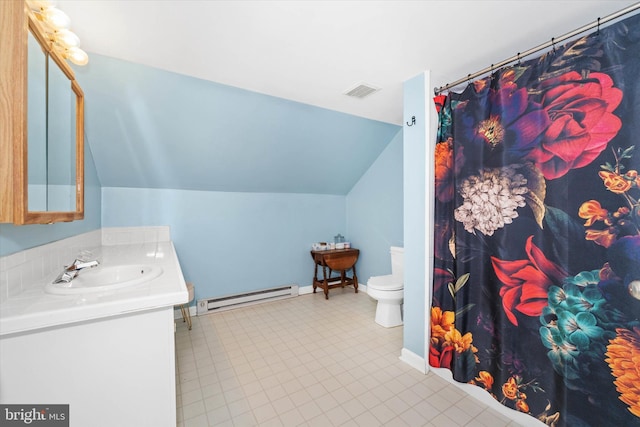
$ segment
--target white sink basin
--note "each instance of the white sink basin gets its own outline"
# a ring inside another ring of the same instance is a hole
[[[78,274],[78,276],[68,283],[50,283],[45,286],[45,291],[50,294],[69,295],[109,291],[137,285],[154,279],[160,276],[163,272],[162,267],[134,264],[136,265],[100,266],[94,268],[81,270]]]

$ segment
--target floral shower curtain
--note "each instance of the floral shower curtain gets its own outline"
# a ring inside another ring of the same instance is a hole
[[[429,361],[431,366],[451,369],[454,379],[484,388],[502,404],[554,426],[640,426],[640,180],[640,15],[636,15],[566,45],[557,46],[543,56],[494,72],[492,76],[469,84],[463,92],[438,99],[439,128],[435,154],[435,223],[434,274]]]

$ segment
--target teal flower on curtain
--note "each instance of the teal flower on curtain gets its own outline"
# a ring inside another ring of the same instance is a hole
[[[567,379],[574,379],[579,377],[579,370],[576,359],[579,353],[575,345],[566,341],[564,336],[557,326],[549,325],[549,326],[540,328],[540,333],[544,346],[549,349],[548,356],[552,363],[555,370]]]
[[[558,317],[558,327],[569,342],[576,346],[579,351],[583,351],[588,349],[591,341],[602,337],[603,333],[603,329],[597,326],[597,319],[590,313],[586,312],[582,312],[575,314],[565,310],[558,310],[556,313]]]
[[[607,312],[605,309],[606,301],[597,287],[599,280],[599,270],[581,272],[574,276],[565,278],[563,289],[557,288],[559,292],[563,292],[566,296],[566,304],[560,307],[565,308],[576,314],[582,312],[587,312],[599,317],[603,320],[608,320]],[[552,292],[550,289],[550,300]]]
[[[583,272],[565,279],[562,286],[552,286],[549,290],[548,306],[543,309],[540,319],[543,326],[539,329],[541,340],[544,346],[549,349],[547,355],[557,373],[562,377],[569,388],[582,390],[590,388],[589,379],[592,368],[602,362],[602,356],[609,340],[615,337],[615,329],[622,325],[615,320],[620,318],[618,313],[610,308],[607,302],[598,288],[598,270],[587,272]]]
[[[567,309],[567,300],[568,296],[564,289],[560,287],[556,286],[551,286],[548,290],[548,298],[550,305],[561,307]],[[545,309],[549,309],[546,306]]]

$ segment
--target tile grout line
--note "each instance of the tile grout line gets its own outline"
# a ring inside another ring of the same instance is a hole
[[[381,425],[427,425],[431,419],[445,415],[467,396],[455,393],[447,382],[432,374],[422,375],[398,359],[402,345],[402,328],[383,329],[374,323],[375,302],[362,293],[355,294],[345,289],[331,294],[331,299],[321,301],[312,294],[290,299],[196,317],[191,332],[179,322],[176,335],[176,374],[178,410],[177,426],[233,425],[235,419],[239,425],[288,425],[299,422],[303,425],[320,425],[328,419],[334,425],[365,423],[374,420]],[[485,414],[486,419],[496,421],[491,426],[511,426],[510,421],[483,406],[477,415]],[[428,403],[430,397],[447,391],[451,400],[441,410]],[[334,393],[348,400],[340,402],[333,398]],[[347,375],[353,377],[346,384],[342,383]],[[426,409],[435,413],[424,414],[419,411]],[[201,384],[201,375],[209,384]],[[276,401],[280,411],[273,408]]]

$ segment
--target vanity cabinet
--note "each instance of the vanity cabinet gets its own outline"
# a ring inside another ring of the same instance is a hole
[[[189,295],[168,227],[119,227],[96,230],[0,258],[0,265],[8,265],[9,284],[4,296],[0,295],[0,403],[25,405],[54,404],[69,405],[71,427],[176,427],[176,367],[174,306],[185,304]],[[131,265],[149,266],[162,274],[140,283],[128,282],[124,278],[107,280],[123,280],[126,286],[91,286],[90,272],[84,272],[86,287],[78,292],[64,295],[47,293],[46,288],[62,269],[62,261],[86,249],[91,250],[102,263],[92,271],[96,273],[103,269],[106,278],[114,268]],[[41,266],[41,276],[34,274],[37,263]]]
[[[172,306],[89,321],[0,337],[0,366],[2,370],[0,398],[3,404],[69,404],[70,425],[98,427],[133,426],[176,427],[176,417],[174,325],[173,310]]]
[[[84,94],[76,80],[72,69],[54,48],[43,27],[24,0],[1,0],[0,5],[0,103],[0,222],[18,224],[39,224],[84,219]]]

